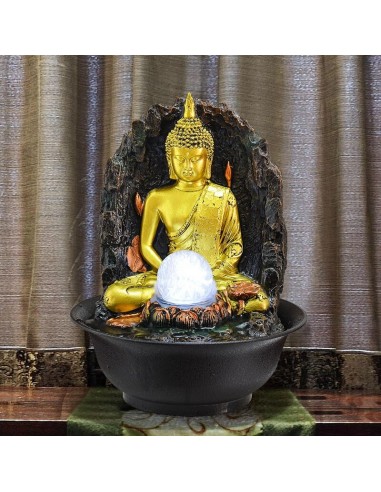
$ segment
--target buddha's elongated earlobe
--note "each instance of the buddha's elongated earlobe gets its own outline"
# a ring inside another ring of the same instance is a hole
[[[204,175],[205,179],[209,180],[211,177],[211,168],[212,160],[208,158],[207,161],[205,169],[205,173]]]
[[[174,180],[178,179],[175,173],[174,172],[172,164],[170,159],[168,160],[169,174],[169,178]]]

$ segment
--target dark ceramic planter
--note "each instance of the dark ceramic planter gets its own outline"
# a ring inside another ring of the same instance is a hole
[[[131,340],[100,332],[84,323],[94,317],[95,303],[99,298],[90,298],[76,305],[71,312],[71,318],[90,334],[100,368],[112,384],[122,391],[125,402],[134,407],[144,411],[172,415],[211,415],[226,412],[238,411],[250,402],[252,394],[267,382],[276,369],[287,336],[304,325],[307,318],[306,314],[301,308],[290,302],[281,299],[278,314],[287,331],[270,336],[246,341],[193,343],[169,343],[141,340]]]

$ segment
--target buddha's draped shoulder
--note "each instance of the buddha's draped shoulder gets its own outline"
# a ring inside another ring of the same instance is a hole
[[[205,257],[213,269],[224,260],[228,261],[231,272],[236,271],[236,267],[242,252],[242,241],[236,199],[230,189],[213,183],[208,183],[201,194],[193,209],[181,228],[174,234],[169,235],[169,253],[183,249],[195,251]]]

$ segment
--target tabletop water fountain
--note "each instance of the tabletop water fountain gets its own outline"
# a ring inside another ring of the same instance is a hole
[[[143,411],[173,415],[207,415],[238,411],[250,402],[252,393],[265,384],[275,370],[288,334],[302,327],[307,319],[303,310],[288,301],[280,300],[286,263],[286,231],[282,213],[282,182],[279,170],[269,159],[267,145],[246,122],[224,105],[216,107],[201,101],[196,105],[189,93],[186,99],[179,99],[173,107],[153,106],[143,120],[134,121],[130,132],[124,136],[121,146],[107,164],[102,201],[101,238],[104,294],[100,297],[85,300],[72,309],[72,318],[90,335],[100,367],[108,378],[123,394],[126,403]]]

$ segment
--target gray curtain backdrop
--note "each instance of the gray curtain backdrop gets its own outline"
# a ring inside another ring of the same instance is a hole
[[[0,347],[14,347],[64,349],[85,346],[84,335],[70,321],[69,312],[74,302],[101,293],[98,226],[100,195],[105,164],[119,145],[132,120],[143,116],[152,104],[172,105],[177,97],[191,91],[194,96],[217,104],[223,102],[245,119],[268,141],[271,159],[282,171],[284,182],[284,206],[289,242],[288,266],[283,297],[303,307],[309,315],[308,327],[288,338],[288,346],[381,351],[380,320],[381,278],[381,56],[46,56],[0,57],[0,210],[1,224],[0,247]]]

